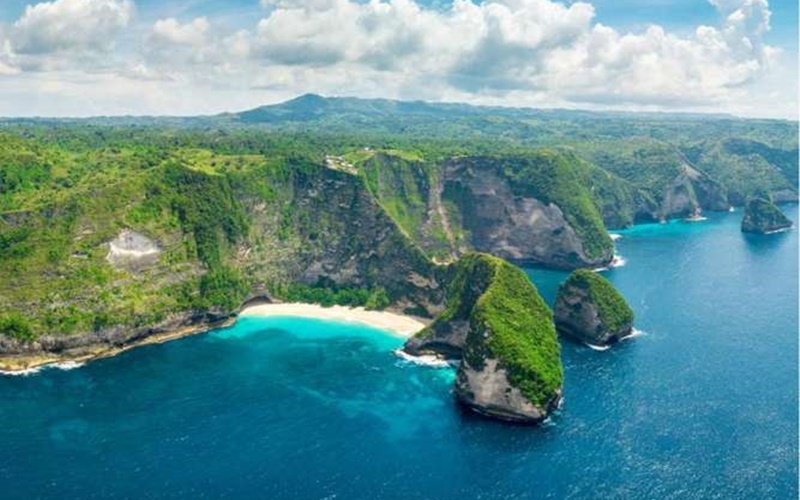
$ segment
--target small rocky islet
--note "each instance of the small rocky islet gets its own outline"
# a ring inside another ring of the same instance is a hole
[[[598,347],[611,345],[632,334],[634,316],[633,311],[622,296],[607,279],[592,271],[581,269],[573,272],[558,290],[554,315],[556,328],[558,332],[581,342]]]
[[[404,347],[409,354],[433,353],[461,359],[455,384],[455,396],[461,404],[483,415],[507,421],[526,423],[538,423],[545,419],[560,404],[563,381],[563,370],[560,357],[560,349],[552,319],[552,313],[533,284],[521,269],[499,258],[475,253],[461,258],[449,271],[451,276],[446,309],[431,325],[410,339]]]
[[[741,225],[741,232],[755,234],[767,234],[785,230],[791,228],[793,224],[773,202],[765,198],[758,197],[749,200],[745,207],[744,213]]]

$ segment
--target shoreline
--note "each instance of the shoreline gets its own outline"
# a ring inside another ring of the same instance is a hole
[[[147,345],[163,343],[189,336],[235,325],[236,317],[218,323],[189,326],[165,332],[156,333],[134,341],[127,345],[117,346],[106,344],[95,344],[79,348],[72,352],[55,353],[44,351],[27,354],[12,354],[6,355],[0,354],[0,376],[22,375],[37,372],[41,369],[65,364],[70,365],[81,365],[96,360],[113,357],[130,350]]]
[[[314,304],[298,303],[271,303],[249,306],[243,309],[239,314],[240,318],[255,317],[300,317],[360,324],[384,330],[401,337],[408,338],[427,326],[424,320],[417,318],[388,311],[379,311],[367,310],[362,307],[349,307],[336,305],[327,307]]]
[[[96,360],[113,357],[127,351],[146,345],[159,344],[182,338],[232,326],[237,322],[238,318],[299,317],[354,323],[370,326],[404,338],[407,338],[427,326],[424,320],[387,311],[368,311],[361,307],[353,308],[341,306],[323,307],[315,304],[295,303],[272,303],[246,306],[235,316],[220,322],[194,325],[154,334],[138,339],[128,344],[120,346],[99,343],[60,353],[41,351],[32,353],[0,355],[0,376],[8,376],[32,374],[44,368],[65,365],[72,367]]]

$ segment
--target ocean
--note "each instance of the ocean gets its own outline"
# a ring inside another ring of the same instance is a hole
[[[0,376],[0,499],[127,498],[404,499],[653,498],[798,498],[798,232],[752,237],[739,232],[741,212],[709,215],[707,221],[644,225],[621,231],[616,246],[626,264],[603,272],[625,295],[635,312],[639,335],[602,352],[562,339],[565,380],[563,408],[541,427],[524,427],[485,420],[459,408],[452,397],[453,368],[419,366],[393,354],[404,340],[390,333],[358,325],[299,318],[242,318],[235,326],[159,345],[151,345],[72,369],[49,368],[29,376]],[[526,270],[550,304],[566,272]],[[783,209],[798,224],[797,205]]]

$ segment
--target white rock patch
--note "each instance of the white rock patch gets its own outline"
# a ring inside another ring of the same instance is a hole
[[[106,259],[113,265],[120,267],[140,267],[154,264],[158,260],[161,250],[154,241],[141,234],[131,230],[125,229],[113,240],[109,244],[109,252]]]

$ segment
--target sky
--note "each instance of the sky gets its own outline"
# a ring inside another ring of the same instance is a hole
[[[550,108],[728,113],[740,116],[798,119],[798,1],[792,0],[269,0],[0,0],[0,116],[196,115],[243,110],[305,94]]]

